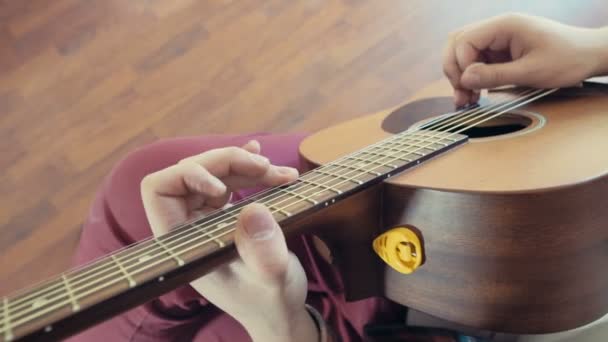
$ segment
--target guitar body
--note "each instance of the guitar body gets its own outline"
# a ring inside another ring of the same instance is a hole
[[[574,328],[595,320],[608,313],[608,145],[608,88],[595,86],[562,91],[516,110],[502,121],[490,122],[487,131],[519,131],[483,138],[472,138],[465,144],[407,172],[396,175],[341,202],[330,210],[319,212],[305,219],[301,226],[314,230],[331,253],[331,260],[342,272],[349,300],[354,300],[371,296],[384,296],[396,302],[444,319],[479,329],[515,333],[547,333]],[[450,88],[447,82],[438,82],[421,91],[404,105],[325,129],[307,138],[301,146],[301,156],[310,168],[321,165],[381,140],[436,115],[451,111]],[[372,240],[385,231],[396,226],[409,226],[417,232],[423,243],[424,263],[413,273],[405,276],[382,262],[372,249]],[[492,95],[506,97],[513,95],[506,91]]]

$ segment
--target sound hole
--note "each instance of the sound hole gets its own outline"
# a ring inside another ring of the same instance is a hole
[[[399,133],[413,126],[422,124],[430,119],[455,110],[452,98],[448,97],[437,97],[433,98],[428,98],[412,102],[401,107],[390,113],[384,120],[382,124],[382,128],[389,133]],[[530,117],[513,112],[504,114],[498,117],[489,120],[466,130],[461,133],[467,135],[471,138],[484,138],[498,136],[513,133],[524,129],[530,126],[534,122]],[[458,131],[465,127],[457,127],[448,131]],[[488,100],[483,98],[480,102],[481,106]],[[471,120],[470,125],[478,120]]]
[[[475,127],[473,127],[462,132],[462,133],[472,138],[481,138],[497,136],[516,132],[526,128],[532,124],[532,120],[525,116],[514,113],[508,113],[489,120]]]

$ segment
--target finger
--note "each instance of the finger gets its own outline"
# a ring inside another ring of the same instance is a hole
[[[470,90],[458,89],[454,89],[454,103],[457,108],[459,108],[471,103],[472,93]]]
[[[266,186],[274,186],[290,182],[294,180],[298,177],[299,173],[297,169],[290,167],[270,165],[266,173],[258,177],[244,177],[237,175],[233,175],[223,178],[222,181],[230,188],[234,189],[247,188],[261,185]],[[258,141],[252,140],[245,144],[242,148],[252,153],[259,154],[261,151],[261,147]]]
[[[459,89],[460,87],[459,83],[461,75],[461,71],[459,67],[456,59],[456,55],[454,49],[454,40],[458,33],[452,33],[443,51],[442,63],[443,67],[443,71],[445,75],[448,79],[454,89]]]
[[[461,83],[466,87],[472,89],[485,89],[514,84],[521,85],[527,85],[530,81],[528,76],[530,70],[534,70],[534,62],[529,58],[525,57],[512,62],[491,64],[477,63],[470,65],[464,72],[461,79]]]
[[[293,181],[297,178],[298,174],[297,169],[271,165],[269,160],[265,157],[252,153],[242,148],[231,147],[209,151],[206,153],[186,159],[202,164],[210,173],[221,179],[232,189],[236,189],[258,185],[273,186]]]
[[[256,140],[251,140],[241,147],[250,153],[259,154],[260,154],[261,148],[261,147],[258,141]]]
[[[461,72],[458,82],[459,86],[465,89],[472,90],[480,88],[472,88],[469,83],[463,82],[464,74],[469,67],[480,62],[488,62],[487,57],[500,56],[504,62],[504,57],[510,55],[509,52],[514,30],[513,25],[514,20],[509,16],[501,16],[503,17],[494,18],[471,25],[461,31],[453,40],[452,46],[455,62]],[[470,102],[475,99],[476,95],[469,92],[468,94]]]
[[[218,178],[222,178],[232,175],[236,175],[256,177],[264,174],[270,165],[268,158],[238,147],[228,147],[211,150],[195,156],[184,159],[182,162],[191,161],[200,164],[212,174]]]
[[[265,280],[269,281],[269,285],[273,284],[278,285],[283,281],[287,271],[288,261],[288,251],[284,236],[276,221],[269,210],[264,206],[260,204],[253,204],[244,208],[239,216],[235,236],[235,243],[239,254],[243,262],[252,273],[261,277]]]
[[[200,165],[192,162],[184,162],[146,176],[142,181],[141,187],[142,199],[153,232],[156,236],[164,234],[172,227],[188,219],[186,209],[188,205],[187,198],[193,195],[198,195],[204,198],[222,198],[229,195],[226,186],[217,178]]]
[[[203,200],[204,204],[210,208],[203,208],[201,212],[200,210],[195,213],[196,214],[200,213],[205,214],[213,210],[221,208],[225,206],[230,200],[233,191],[227,191],[224,196],[220,197],[216,197]],[[242,146],[242,149],[254,154],[259,154],[261,150],[260,143],[256,140],[249,140],[246,144]],[[255,186],[256,184],[260,184],[253,181],[247,182],[242,184],[238,184],[237,182],[229,180],[228,183],[225,178],[221,180],[226,184],[229,189],[236,189]],[[248,179],[246,176],[242,178]],[[271,186],[276,184],[270,184]]]
[[[188,219],[194,218],[198,216],[206,215],[216,210],[217,209],[224,208],[228,206],[233,194],[233,193],[228,186],[228,190],[221,196],[215,197],[207,197],[197,194],[193,194],[185,197],[186,204],[188,209],[190,213]]]
[[[475,104],[479,102],[481,94],[481,92],[476,90],[477,91],[473,91],[471,101],[470,99],[470,104]]]
[[[476,49],[471,43],[465,40],[461,40],[459,39],[456,43],[454,48],[455,52],[456,63],[457,63],[460,70],[465,70],[471,63],[479,61],[480,55],[480,50]]]
[[[264,174],[256,177],[234,175],[223,178],[222,180],[229,188],[234,189],[249,188],[262,185],[265,186],[276,186],[288,183],[296,180],[299,174],[298,170],[291,167],[271,165]]]
[[[184,161],[148,176],[143,180],[148,182],[150,188],[157,194],[163,196],[184,196],[193,193],[209,196],[218,196],[223,194],[226,190],[225,184],[201,165],[192,161]]]
[[[444,73],[450,82],[454,90],[454,102],[456,107],[461,107],[470,103],[472,94],[469,89],[464,89],[460,84],[460,80],[462,72],[458,64],[455,51],[454,41],[458,37],[459,33],[452,33],[443,52],[443,69]]]

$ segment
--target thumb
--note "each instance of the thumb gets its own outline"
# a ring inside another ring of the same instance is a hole
[[[239,215],[235,237],[235,243],[239,254],[245,265],[255,274],[266,279],[276,281],[281,281],[284,277],[287,271],[289,256],[284,235],[270,211],[264,206],[260,204],[251,204],[244,208]]]
[[[534,70],[527,58],[523,58],[511,62],[490,64],[480,63],[475,63],[468,66],[462,74],[460,83],[464,88],[473,90],[493,88],[505,85],[526,85],[530,72]]]

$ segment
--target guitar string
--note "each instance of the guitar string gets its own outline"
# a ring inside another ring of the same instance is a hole
[[[410,151],[405,151],[399,150],[399,152],[408,152],[409,154],[413,153]],[[295,203],[293,203],[288,206],[290,206],[303,201],[298,201]],[[387,157],[389,156],[385,156],[380,159],[388,158]],[[434,142],[429,145],[426,146],[429,146],[435,143],[436,142]],[[213,239],[217,239],[217,236],[213,238]],[[281,210],[281,209],[278,210],[274,212],[277,212]],[[278,204],[272,204],[275,206]],[[358,171],[358,168],[354,168],[357,169]],[[276,197],[275,199],[272,200],[276,200]],[[334,165],[329,165],[332,166]],[[348,179],[351,180],[353,179]],[[349,167],[350,169],[350,166]]]
[[[296,204],[294,203],[290,204],[292,205]],[[400,152],[404,152],[402,151],[400,150]],[[277,200],[275,199],[277,198],[273,199],[273,200]],[[278,204],[274,204],[275,206]],[[407,152],[411,153],[410,151]],[[215,239],[218,237],[213,238]],[[423,140],[426,141],[426,140],[427,139]],[[387,157],[382,157],[385,158]],[[330,167],[332,166],[331,164]],[[299,200],[298,202],[300,202]]]
[[[60,290],[64,287],[56,281],[56,278],[51,278],[47,283],[56,282],[53,285],[31,293],[26,292],[31,288],[35,288],[35,285],[21,291],[11,296],[17,299],[10,302],[11,312],[15,312],[24,306],[31,306],[32,302],[26,301],[32,297],[36,297],[42,293],[44,296],[52,295],[58,291],[52,291],[53,289]],[[103,261],[105,263],[101,265],[88,270],[82,274],[78,274],[76,278],[71,278],[72,281],[80,279],[91,272],[96,272],[100,268],[110,267],[110,270],[114,270],[113,263],[107,262],[106,256],[104,255],[81,266],[64,273],[62,273],[69,276],[99,261]],[[120,258],[124,258],[130,256],[120,252],[125,251],[135,245],[139,245],[141,246],[155,238],[153,237],[136,242],[130,246],[126,246],[118,250],[114,251],[113,255],[117,255]],[[234,208],[241,203],[248,201],[252,198],[257,198],[266,199],[262,195],[273,190],[273,188],[261,191],[247,198],[232,204]],[[155,247],[152,249],[157,250],[159,246],[154,244],[139,249],[135,252],[145,251],[149,253],[148,249]],[[200,220],[200,216],[180,225],[183,227]],[[206,215],[208,217],[223,210],[220,209]],[[378,142],[368,147],[373,149],[374,145],[382,143],[382,141]],[[224,214],[229,214],[229,210],[224,210]],[[435,118],[433,121],[441,120],[443,118]],[[310,171],[301,175],[302,177],[310,173]],[[316,171],[320,169],[326,169],[323,167],[311,171]],[[349,155],[337,160],[346,159]],[[40,286],[46,282],[42,281],[38,286]],[[316,176],[326,177],[318,174]],[[23,302],[23,305],[17,305],[22,302]],[[23,297],[18,297],[21,293]],[[213,220],[221,219],[218,217]],[[125,262],[131,261],[133,259],[130,259]],[[317,178],[312,179],[317,181]],[[2,325],[0,321],[0,326]]]
[[[478,107],[474,107],[473,110],[466,108],[458,112],[453,113],[451,118],[448,117],[448,119],[452,119],[458,114],[465,114],[469,113],[469,114],[477,112],[487,108]],[[22,297],[12,301],[11,304],[13,311],[19,308],[14,307],[19,303],[24,301],[28,299],[27,297],[33,297],[41,292],[40,290],[36,293],[31,293],[26,297]],[[433,120],[425,124],[421,127],[416,128],[415,131],[418,131],[438,122],[444,120],[446,115],[442,115],[441,117],[433,119]],[[389,138],[379,142],[371,145],[366,149],[359,151],[354,151],[360,153],[352,153],[355,154],[361,154],[366,153],[366,150],[375,148],[379,145],[388,142]],[[71,278],[72,282],[76,281],[92,271],[97,269],[93,269],[89,270],[83,274],[79,274],[76,278]],[[145,247],[138,250],[137,252],[142,252],[151,247],[155,250],[159,249],[159,245],[153,244],[155,245]],[[119,255],[121,251],[130,247],[124,247],[120,250],[115,251],[114,254],[120,258],[129,257],[126,255]],[[197,223],[196,221],[201,219],[196,218],[188,222],[181,225],[183,227],[193,223]],[[351,155],[347,155],[342,158],[340,158],[333,162],[333,164],[343,159],[353,158]],[[113,270],[113,264],[109,262],[97,268],[104,268],[108,265]],[[45,289],[49,291],[54,287],[58,289],[62,288],[61,284],[55,284],[55,285],[50,288]],[[318,169],[311,170],[311,172],[321,171],[326,168],[316,168]],[[239,203],[249,200],[249,198],[245,199],[245,200],[235,203],[234,202],[234,206],[239,205]],[[144,245],[142,244],[149,241],[142,240],[136,244]],[[69,271],[69,275],[75,273],[79,269]],[[329,164],[324,166],[327,168],[334,167],[334,165]],[[97,259],[99,260],[104,259],[105,262],[105,255]],[[322,180],[323,179],[328,177],[324,175],[320,175]],[[130,259],[128,260],[121,260],[124,262],[129,262],[134,259]],[[171,238],[179,238],[179,234],[176,236],[172,236]],[[163,242],[170,243],[174,241],[168,240]],[[259,193],[252,196],[253,197],[259,197]],[[427,141],[428,137],[424,138],[426,139],[422,139],[422,141]],[[306,176],[309,172],[302,175],[301,177]],[[398,139],[398,136],[394,136],[393,135],[394,139]],[[80,267],[83,268],[88,265],[84,265]],[[316,182],[319,180],[315,178],[314,181]],[[212,213],[206,216],[214,215]],[[406,131],[401,133],[408,133]],[[269,189],[270,191],[274,189]],[[154,239],[152,238],[147,240]],[[489,107],[491,106],[486,106]],[[313,180],[308,180],[311,181]],[[293,197],[288,197],[291,198]],[[274,200],[277,198],[273,199]],[[220,217],[216,218],[217,219]]]
[[[226,233],[222,234],[223,235],[224,235],[229,232],[224,232]],[[213,238],[213,239],[217,239],[217,236]],[[489,118],[485,120],[484,121],[491,119]],[[203,242],[203,244],[207,243],[208,242]],[[293,205],[293,203],[289,205],[289,206]],[[190,249],[194,248],[192,247],[190,248],[188,249]],[[430,144],[431,146],[434,142],[431,144]],[[151,266],[153,265],[149,265],[147,266]],[[498,115],[501,114],[500,112]],[[467,129],[466,127],[465,130]],[[345,182],[340,182],[343,183]],[[333,185],[336,186],[338,185]],[[211,241],[213,240],[208,240]],[[193,246],[196,247],[198,246]],[[298,202],[300,202],[299,200]],[[91,292],[90,290],[89,292]],[[21,323],[20,321],[19,323]]]
[[[481,121],[469,126],[462,129],[457,132],[451,133],[450,136],[455,135],[472,127],[486,121],[503,113],[513,109],[511,108],[498,113]],[[212,241],[217,238],[217,236],[212,239],[207,240],[196,244],[187,249],[182,251],[181,253],[184,253],[193,248],[199,247]],[[536,99],[551,93],[557,89],[552,89],[526,102],[527,103],[532,101]],[[103,285],[102,287],[91,289],[86,293],[80,296],[85,296],[100,289],[104,288]],[[14,323],[15,327],[16,326],[32,319],[25,318],[27,319],[23,319]],[[165,259],[158,261],[151,265],[147,265],[146,269],[147,268],[155,265],[155,264],[169,260],[172,258],[165,258]],[[225,235],[235,231],[232,229],[220,234]],[[109,283],[112,284],[118,281],[122,281],[125,279],[119,278]],[[40,315],[55,308],[49,308],[38,315]],[[338,186],[339,184],[347,182],[348,180],[339,183],[332,186]],[[520,106],[524,104],[519,104]],[[432,142],[429,146],[433,144]],[[63,304],[59,306],[66,305]],[[290,206],[294,204],[290,204]]]
[[[400,150],[400,152],[408,152],[408,154],[410,154],[414,151],[404,151]],[[384,159],[390,157],[388,156],[384,156],[379,159]],[[288,206],[290,206],[298,203],[303,201],[298,201],[295,203],[293,203]],[[334,167],[334,165],[328,165],[328,167]],[[317,190],[313,188],[306,191],[315,190]],[[216,239],[219,237],[217,236],[212,239]],[[272,205],[276,206],[277,204],[275,203]],[[436,120],[435,122],[431,122],[431,124],[434,123],[436,123]],[[422,140],[425,141],[427,141],[427,139]],[[435,143],[434,141],[431,145],[434,144]],[[278,199],[276,198],[272,199],[274,200]],[[280,209],[285,209],[286,207],[282,208]],[[281,210],[278,210],[274,212],[277,212]],[[483,108],[481,109],[485,109],[487,108]],[[281,201],[279,204],[282,203]],[[429,145],[427,145],[427,146],[431,146]],[[424,126],[427,127],[429,126]],[[438,119],[437,121],[439,121]],[[315,171],[314,169],[313,171]],[[210,231],[209,233],[211,233]],[[291,200],[291,197],[290,198]]]
[[[284,207],[275,211],[275,213],[280,211],[290,206],[304,201],[298,201],[295,203],[290,204],[286,207]],[[214,240],[218,238],[220,236],[216,236],[211,239],[203,243],[203,244]],[[348,179],[348,180],[340,182],[339,184],[333,185],[334,187],[340,184],[350,181],[352,179]],[[484,121],[491,119],[491,117],[487,119],[477,123],[473,125],[472,126],[476,125]],[[425,145],[427,146],[431,146],[431,145],[436,143],[437,142],[433,142],[430,144]],[[399,151],[402,152],[408,152],[408,155],[409,154],[413,153],[410,151]],[[390,157],[388,156],[384,156],[379,159],[382,159]],[[230,230],[229,232],[226,232],[221,235],[224,235],[234,230]],[[169,260],[172,258],[170,257],[166,259],[163,261]],[[317,193],[321,193],[326,190],[323,190]],[[417,150],[421,150],[425,147],[423,147]],[[454,133],[450,135],[454,135],[458,133]],[[503,113],[500,113],[495,116],[502,114]],[[278,204],[272,204],[275,206]],[[512,109],[506,109],[508,110],[506,111],[510,110]],[[469,128],[465,128],[464,130],[465,130]],[[273,199],[274,200],[277,198]],[[84,295],[79,295],[82,296]]]
[[[18,296],[22,294],[30,297],[39,293],[25,293],[32,288],[55,281],[55,278],[51,278],[45,281],[42,281],[37,284],[12,294],[11,297],[17,299],[12,301],[10,307],[14,309],[16,304],[29,298]],[[100,261],[107,261],[105,255],[92,260],[85,264],[63,273],[67,276],[69,276]],[[120,258],[127,257],[122,253],[135,245],[144,245],[155,237],[151,237],[134,243],[117,250],[113,254]],[[252,195],[242,200],[232,204],[234,208],[240,204],[251,200],[251,198],[259,198],[266,193],[275,190],[275,188],[271,188]],[[386,139],[369,146],[365,150],[356,151],[334,161],[337,162],[350,158],[354,155],[363,153],[368,149],[373,149],[378,145],[384,143]],[[431,122],[425,123],[425,126],[416,128],[416,131],[423,129],[426,126],[445,119],[445,114],[441,117],[435,118]],[[196,217],[181,224],[177,229],[200,221],[200,217]],[[478,106],[473,108],[465,108],[459,111],[453,113],[453,115],[462,114],[469,112],[478,110]],[[324,165],[303,174],[299,177],[303,177],[312,172],[321,171],[332,166]],[[230,214],[229,210],[223,208],[210,213],[205,216],[206,218],[224,210],[224,214]],[[158,248],[157,244],[151,246],[147,246],[141,249],[145,250],[151,247]],[[82,276],[95,269],[91,269],[84,273],[77,276]],[[112,263],[106,263],[100,267],[110,266]],[[282,185],[285,186],[293,185],[294,182]],[[55,284],[55,286],[61,288],[61,284]],[[398,139],[397,135],[390,138]],[[404,133],[410,133],[406,131]],[[314,180],[317,181],[316,177]]]

